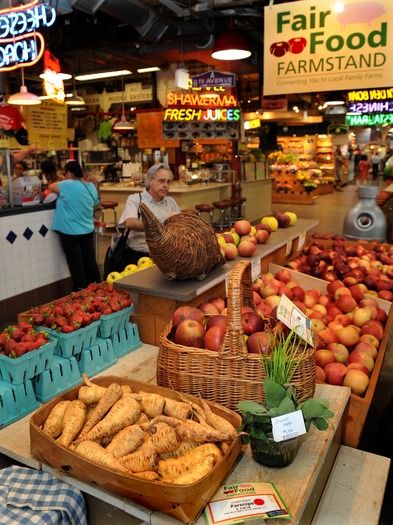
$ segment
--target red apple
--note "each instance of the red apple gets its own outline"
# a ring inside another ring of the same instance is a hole
[[[342,386],[345,376],[347,372],[347,367],[343,363],[336,362],[330,363],[325,366],[324,370],[326,377],[326,382],[331,385]]]
[[[326,346],[326,347],[331,343],[337,342],[336,343],[340,342],[337,333],[332,330],[328,328],[324,329],[326,330],[321,330],[318,334],[318,335],[324,342]]]
[[[265,230],[270,234],[272,231],[272,229],[270,225],[266,223],[257,223],[255,226],[256,230]]]
[[[333,319],[338,315],[343,313],[343,311],[334,303],[330,304],[329,304],[326,306],[328,315],[332,316],[333,318]]]
[[[221,234],[224,238],[226,242],[226,243],[231,244],[235,244],[235,239],[234,235],[233,235],[229,232],[225,232]]]
[[[173,316],[172,321],[172,325],[175,329],[183,320],[195,320],[203,324],[204,322],[204,313],[196,307],[184,305],[179,307],[175,310]]]
[[[213,326],[206,331],[205,338],[205,348],[216,352],[220,351],[226,329],[226,326],[216,324],[218,325]]]
[[[317,333],[321,331],[322,330],[326,329],[326,326],[321,319],[312,319],[311,322],[311,330],[315,333]]]
[[[235,244],[233,243],[226,243],[221,245],[221,249],[224,253],[225,260],[234,260],[238,255],[238,250]]]
[[[349,363],[347,366],[347,370],[351,369],[355,369],[362,370],[369,378],[371,373],[363,364],[356,362],[352,362],[354,363]]]
[[[344,326],[347,326],[353,323],[351,319],[348,315],[344,314],[339,314],[333,319]]]
[[[199,309],[206,314],[211,315],[218,315],[220,312],[216,306],[213,303],[209,302],[203,302],[198,305],[198,307]]]
[[[328,345],[328,349],[332,351],[334,353],[336,362],[347,364],[349,355],[349,351],[348,351],[347,347],[340,343],[332,343]]]
[[[235,222],[233,226],[234,231],[240,235],[240,236],[244,235],[248,235],[251,231],[251,224],[248,220],[244,219]]]
[[[210,298],[210,302],[216,306],[220,313],[225,307],[225,301],[223,298],[219,297],[215,297],[211,299]]]
[[[255,306],[258,312],[263,318],[267,318],[270,316],[272,309],[272,308],[263,302],[262,302]]]
[[[387,320],[387,313],[382,308],[378,307],[377,311],[377,315],[375,319],[382,323],[383,324],[385,324]]]
[[[348,359],[348,364],[356,362],[360,363],[366,367],[370,372],[373,370],[374,366],[374,361],[371,356],[363,352],[358,351],[355,351],[351,352]]]
[[[380,341],[374,336],[370,334],[362,334],[364,335],[360,335],[360,339],[359,342],[366,342],[372,344],[378,349],[380,345]]]
[[[212,327],[216,325],[225,326],[227,325],[227,316],[220,314],[218,315],[214,315],[208,318],[206,324],[206,330],[208,330]]]
[[[275,278],[284,283],[287,283],[292,279],[290,270],[286,268],[282,268],[275,274]]]
[[[326,379],[326,375],[324,371],[320,366],[316,366],[316,381],[319,383],[325,383]]]
[[[331,296],[327,294],[322,294],[319,298],[319,304],[320,304],[326,308],[327,308],[328,304],[332,304],[333,302],[333,300]]]
[[[365,322],[361,328],[360,335],[362,335],[367,334],[372,335],[378,339],[380,341],[382,340],[383,336],[383,327],[381,323],[379,321],[375,320],[371,320],[366,322]]]
[[[250,233],[251,234],[245,235],[240,237],[240,242],[245,241],[249,241],[253,243],[255,245],[257,244],[257,240],[254,234]]]
[[[261,331],[264,329],[265,323],[262,317],[255,312],[247,312],[243,314],[242,313],[241,322],[243,330],[246,335],[250,335],[255,332]]]
[[[307,309],[303,302],[302,301],[294,300],[293,299],[293,303],[305,314],[307,314]]]
[[[256,291],[258,294],[263,283],[262,279],[260,277],[253,281],[252,286],[253,291]]]
[[[350,311],[354,310],[357,305],[356,301],[355,300],[352,296],[347,288],[345,288],[350,293],[346,294],[341,293],[343,294],[338,295],[335,301],[336,305],[345,313],[352,312]],[[337,292],[341,289],[339,289],[335,292]]]
[[[331,350],[325,349],[317,349],[315,352],[315,357],[316,365],[319,366],[324,369],[327,364],[335,362],[335,358],[334,354]]]
[[[348,348],[354,347],[359,341],[360,337],[358,331],[354,325],[350,325],[340,329],[336,332],[339,342]]]
[[[204,341],[206,332],[205,329],[201,323],[195,320],[191,319],[188,319],[181,321],[176,330],[174,338],[174,342],[177,344],[189,347],[200,348],[205,348],[205,344]]]
[[[271,339],[269,333],[267,332],[258,331],[251,334],[248,338],[246,344],[247,344],[248,352],[258,354],[262,353],[263,354],[269,354],[271,349]]]
[[[354,310],[352,318],[352,322],[357,326],[362,327],[366,321],[368,321],[371,319],[372,315],[371,307],[362,307],[364,308],[359,307]]]
[[[264,301],[266,305],[267,305],[272,309],[277,306],[280,300],[281,299],[279,295],[274,295],[267,297]]]
[[[356,395],[361,396],[365,393],[369,384],[369,376],[362,371],[353,368],[348,370],[343,382],[343,385],[351,388],[351,392]]]
[[[378,351],[375,346],[370,343],[358,341],[360,342],[354,347],[354,351],[358,351],[366,353],[375,361],[377,357],[378,353]]]
[[[254,235],[257,241],[257,244],[263,244],[267,242],[269,238],[269,233],[264,229],[257,229]]]
[[[359,284],[355,284],[349,287],[351,294],[358,304],[364,297],[364,293],[360,287]]]
[[[382,290],[378,292],[378,297],[381,299],[391,302],[393,301],[393,292],[392,292],[388,290]]]
[[[255,305],[258,305],[262,300],[260,294],[256,293],[258,292],[253,291],[253,296]]]
[[[250,257],[254,254],[256,249],[256,245],[252,242],[248,240],[244,240],[239,243],[238,248],[238,254],[242,257]]]
[[[299,301],[303,303],[305,295],[305,292],[303,288],[299,286],[293,286],[295,287],[291,288],[292,292],[292,300],[295,301]]]
[[[344,286],[343,282],[341,280],[337,279],[327,284],[327,292],[333,297],[336,290],[336,289]]]

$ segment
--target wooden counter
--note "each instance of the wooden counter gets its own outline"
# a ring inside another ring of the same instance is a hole
[[[217,183],[211,182],[204,184],[200,183],[189,185],[176,181],[172,183],[169,192],[169,196],[173,197],[181,209],[194,209],[196,204],[206,203],[209,204],[213,202],[223,200],[231,197],[232,187],[231,183]],[[246,197],[245,208],[245,217],[252,222],[271,212],[272,192],[272,183],[271,179],[263,179],[259,180],[242,182],[242,196]],[[100,189],[101,200],[113,200],[118,202],[118,217],[119,219],[124,208],[127,197],[131,194],[143,191],[143,187],[134,186],[124,183],[102,183]]]
[[[307,435],[303,436],[297,456],[293,464],[283,469],[272,469],[261,466],[252,459],[249,447],[238,458],[225,481],[231,483],[246,481],[267,481],[274,482],[293,516],[292,520],[274,520],[277,525],[292,525],[297,524],[306,525],[310,523],[335,459],[340,443],[340,421],[350,394],[349,388],[324,385],[316,385],[316,395],[327,399],[334,414],[328,429],[322,433],[312,426]],[[32,457],[29,450],[29,416],[26,417],[0,430],[0,453],[27,466],[52,472],[56,476],[86,493],[119,509],[143,522],[155,525],[180,525],[179,521],[159,512],[149,510],[126,498],[119,497],[95,485],[83,483],[44,464]],[[133,379],[149,383],[155,383],[157,347],[145,345],[141,348],[119,359],[119,361],[100,375],[128,376]],[[204,525],[206,519],[202,516],[196,521],[197,525]]]
[[[124,289],[138,295],[132,321],[138,325],[139,332],[142,342],[158,345],[160,336],[166,325],[172,318],[173,313],[178,306],[185,304],[196,306],[217,296],[226,298],[226,280],[240,258],[236,259],[212,270],[204,280],[198,281],[192,279],[173,281],[167,280],[159,269],[155,266],[125,277],[115,282],[115,288]],[[251,258],[253,278],[256,279],[262,272],[266,272],[270,262],[282,265],[298,251],[302,248],[305,241],[306,232],[317,225],[318,221],[303,219],[299,219],[295,225],[289,228],[279,229],[271,234],[266,244],[258,245],[255,255]]]

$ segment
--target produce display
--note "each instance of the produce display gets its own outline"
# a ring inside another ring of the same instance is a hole
[[[242,219],[235,222],[230,230],[219,233],[215,233],[220,247],[221,253],[226,261],[235,259],[237,257],[252,257],[255,253],[258,244],[264,244],[268,241],[270,234],[280,228],[286,228],[295,224],[297,220],[297,215],[289,211],[277,211],[274,215],[262,217],[261,221],[254,226],[247,219]]]
[[[124,385],[114,382],[107,386],[102,386],[92,382],[83,373],[84,383],[78,390],[77,398],[58,401],[51,409],[41,427],[44,434],[88,460],[117,472],[153,482],[157,481],[177,485],[185,485],[197,482],[211,471],[224,457],[230,445],[238,436],[236,429],[229,420],[213,412],[209,405],[201,397],[200,404],[194,403],[187,397],[179,393],[178,400],[156,393],[140,391],[135,392],[128,384]]]
[[[32,324],[24,322],[18,324],[10,325],[0,333],[0,355],[4,355],[12,359],[15,359],[27,353],[38,349],[49,342],[49,337],[47,332],[40,330],[36,330]]]
[[[314,240],[305,248],[300,256],[289,262],[287,266],[294,270],[323,279],[330,282],[339,279],[348,287],[357,285],[365,293],[391,302],[393,298],[393,246],[377,242],[365,245],[361,243],[348,242],[341,236],[325,236],[318,240]],[[331,239],[331,243],[326,244],[322,239]]]
[[[118,312],[130,306],[132,302],[129,292],[117,290],[112,286],[106,283],[92,283],[87,288],[46,304],[31,308],[25,313],[33,325],[45,327],[67,334],[87,326],[105,316]]]
[[[114,271],[109,273],[107,277],[107,283],[111,285],[113,284],[113,282],[126,276],[142,270],[155,265],[154,261],[150,257],[144,256],[137,261],[137,264],[130,264],[126,266],[122,272],[118,272]]]

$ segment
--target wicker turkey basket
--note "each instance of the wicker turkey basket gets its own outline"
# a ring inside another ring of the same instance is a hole
[[[254,307],[250,261],[242,260],[237,263],[229,278],[227,302],[227,325],[222,346],[219,352],[183,346],[174,343],[171,339],[172,323],[169,323],[161,335],[157,363],[157,384],[182,392],[201,396],[206,399],[216,402],[232,410],[237,410],[237,404],[244,400],[264,401],[263,382],[265,378],[265,372],[261,357],[257,354],[248,353],[241,322],[241,309],[243,305]],[[314,396],[316,381],[315,350],[310,346],[299,358],[301,362],[295,371],[292,381],[298,398],[310,398]]]

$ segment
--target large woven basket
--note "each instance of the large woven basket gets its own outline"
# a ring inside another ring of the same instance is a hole
[[[168,218],[165,222],[161,224],[145,203],[140,203],[140,210],[146,236],[146,241],[149,248],[150,255],[157,266],[169,280],[182,280],[192,278],[203,280],[211,270],[218,265],[225,263],[214,230],[202,219],[198,216],[179,213]]]
[[[264,401],[263,382],[265,378],[265,372],[261,357],[257,354],[248,353],[241,322],[241,308],[243,304],[255,308],[253,296],[250,261],[242,260],[237,263],[229,278],[227,305],[227,326],[220,352],[177,345],[172,340],[172,323],[168,324],[161,336],[157,364],[157,384],[182,392],[200,396],[237,411],[237,404],[244,400]],[[314,349],[310,347],[299,357],[301,361],[294,374],[291,382],[294,386],[297,397],[307,399],[314,396],[316,381],[316,373]]]

